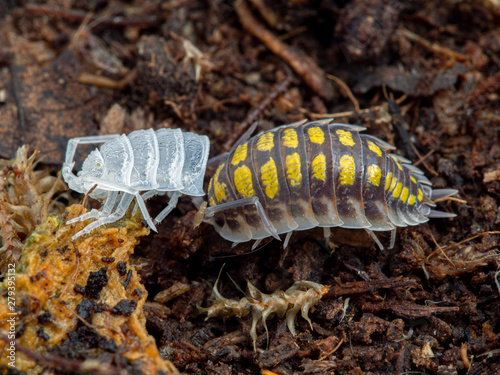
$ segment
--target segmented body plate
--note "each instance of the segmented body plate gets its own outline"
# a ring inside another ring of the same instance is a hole
[[[94,150],[84,162],[82,171],[78,173],[78,177],[86,181],[81,183],[86,187],[80,192],[84,193],[94,186],[93,177],[137,191],[155,190],[159,192],[174,191],[193,196],[199,196],[204,195],[202,187],[205,168],[208,156],[209,148],[208,138],[187,132],[183,132],[179,129],[164,129],[155,130],[151,129],[134,131],[128,135],[118,135],[102,144],[99,149]],[[104,191],[120,190],[119,188],[109,187],[99,184],[97,190]],[[75,178],[68,175],[68,183]]]
[[[258,197],[270,221],[278,234],[320,226],[325,227],[364,228],[374,231],[385,231],[409,225],[416,225],[427,221],[432,204],[430,183],[419,169],[411,165],[408,160],[388,153],[392,146],[372,136],[359,134],[363,127],[340,124],[330,124],[330,120],[285,125],[257,135],[233,150],[219,166],[210,182],[207,194],[210,207],[246,198]],[[239,242],[268,237],[270,233],[264,226],[255,205],[245,205],[215,213],[214,223],[221,235],[228,240]]]

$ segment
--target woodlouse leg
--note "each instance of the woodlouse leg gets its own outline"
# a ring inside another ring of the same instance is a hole
[[[289,231],[291,232],[288,232],[286,236],[283,244],[283,248],[286,249],[288,245],[290,239],[293,233],[293,231]]]
[[[144,218],[150,227],[153,231],[157,232],[156,226],[155,225],[152,220],[146,207],[143,199],[140,193],[136,193],[135,196],[138,205]]]
[[[150,190],[141,195],[144,202],[149,199],[158,194],[160,193],[156,190]],[[139,209],[137,202],[134,206],[132,213],[132,217],[133,216],[136,214],[138,207]]]
[[[396,229],[395,227],[392,231],[391,229],[391,233],[390,244],[389,249],[392,249],[394,247],[396,239]]]
[[[103,217],[90,224],[83,229],[72,237],[72,241],[79,237],[86,234],[90,233],[94,229],[106,224],[115,222],[123,217],[134,198],[134,195],[124,193],[117,208],[113,213],[106,217]]]
[[[329,249],[331,253],[332,251],[332,250],[330,246],[330,241],[331,231],[330,227],[323,227],[324,238],[325,246],[328,250]]]
[[[176,192],[174,192],[170,198],[170,200],[168,204],[153,221],[157,224],[160,224],[163,219],[177,206],[178,198],[183,194]]]
[[[263,239],[259,239],[257,240],[256,240],[252,246],[251,250],[253,251],[254,250],[258,247],[262,240]],[[235,245],[240,244],[238,243],[232,243]]]
[[[365,230],[372,239],[373,239],[380,249],[380,250],[384,250],[384,246],[383,245],[378,238],[374,233],[372,230],[366,229]],[[392,236],[391,239],[392,241]]]
[[[255,205],[263,224],[268,232],[276,239],[280,241],[281,240],[276,230],[270,221],[258,197],[247,198],[239,199],[235,201],[228,202],[207,208],[205,212],[205,216],[207,219],[213,216],[215,213],[227,210],[254,204]]]
[[[118,191],[109,191],[105,203],[102,207],[101,211],[94,209],[80,216],[67,221],[66,224],[71,224],[77,222],[84,221],[90,219],[97,219],[101,217],[109,216],[116,202],[116,199],[118,195]]]

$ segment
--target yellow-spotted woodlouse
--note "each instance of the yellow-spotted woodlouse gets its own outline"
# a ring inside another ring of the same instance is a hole
[[[339,227],[366,230],[379,246],[383,248],[373,231],[392,231],[390,248],[394,245],[396,228],[416,225],[426,222],[430,218],[449,218],[457,215],[431,209],[434,200],[455,195],[457,190],[450,189],[432,189],[430,181],[424,176],[422,171],[405,158],[389,153],[394,147],[375,137],[359,133],[365,127],[333,123],[330,119],[310,122],[303,121],[278,127],[259,134],[234,148],[219,165],[209,184],[208,195],[209,206],[205,212],[205,217],[225,239],[236,243],[261,239],[271,236],[279,239],[279,234],[287,233],[284,244],[285,248],[293,231],[304,230],[319,226],[325,228],[325,236],[329,234],[329,227]]]

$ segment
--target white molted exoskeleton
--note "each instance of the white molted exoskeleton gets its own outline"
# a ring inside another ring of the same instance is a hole
[[[135,198],[143,216],[152,230],[156,231],[155,223],[159,223],[175,208],[178,198],[183,194],[194,196],[203,196],[203,180],[209,153],[209,137],[188,132],[183,132],[179,129],[164,129],[155,130],[151,129],[134,131],[128,135],[103,135],[73,138],[69,140],[62,172],[64,179],[71,189],[86,195],[95,185],[89,196],[93,198],[106,201],[100,210],[93,210],[66,222],[69,224],[89,219],[98,219],[74,235],[73,239],[89,233],[95,228],[119,220],[125,213]],[[152,196],[166,193],[171,198],[167,206],[153,221],[148,212],[144,201]],[[76,149],[79,144],[97,144],[102,143],[99,149],[92,151],[85,160],[80,171],[75,175],[72,170],[75,164],[73,160]]]

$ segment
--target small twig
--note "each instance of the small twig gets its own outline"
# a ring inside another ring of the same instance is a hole
[[[325,359],[337,351],[338,349],[344,341],[344,338],[341,338],[341,339],[337,345],[336,345],[334,349],[333,349],[329,352],[318,359],[321,361]]]
[[[288,74],[286,78],[274,88],[272,90],[257,106],[257,107],[250,111],[246,117],[239,126],[230,136],[223,146],[223,151],[229,151],[237,141],[246,131],[257,119],[260,114],[271,104],[276,100],[276,98],[284,92],[292,82],[292,75]]]
[[[468,201],[464,200],[454,197],[443,197],[445,198],[440,198],[433,201],[435,203],[446,201],[453,201],[462,204],[467,204],[467,202]]]
[[[500,235],[500,231],[488,231],[486,232],[480,233],[478,234],[461,241],[460,242],[449,245],[444,246],[443,249],[449,249],[460,245],[464,243],[472,240],[476,238],[481,237],[488,235]]]
[[[330,100],[333,98],[333,89],[325,79],[325,73],[314,61],[306,56],[302,56],[289,46],[284,43],[260,23],[255,18],[244,0],[235,0],[234,7],[241,23],[247,31],[262,42],[271,51],[277,55],[290,65],[295,72],[304,80],[309,87],[325,99]]]
[[[132,72],[128,74],[123,78],[119,80],[115,80],[102,76],[92,74],[83,72],[78,76],[77,81],[82,84],[91,85],[99,87],[118,89],[122,89],[131,83],[135,79],[136,75],[136,71],[132,71]]]
[[[326,77],[332,80],[340,86],[346,93],[349,98],[353,104],[356,112],[360,111],[360,108],[358,100],[356,99],[348,85],[339,78],[335,76],[330,74],[326,74]]]
[[[356,114],[367,113],[380,110],[387,107],[387,103],[384,103],[373,107],[362,109],[357,110],[359,111],[347,111],[334,113],[330,113],[324,114],[311,112],[305,108],[301,107],[298,108],[299,112],[306,114],[309,118],[314,119],[323,119],[344,117],[348,117],[352,116]],[[404,101],[407,98],[406,94],[395,100],[398,105]]]
[[[418,166],[421,162],[428,172],[434,175],[439,175],[438,173],[431,168],[425,163],[425,159],[426,159],[436,151],[433,149],[429,151],[426,155],[422,156],[418,151],[416,147],[411,143],[410,144],[411,147],[415,153],[419,158],[414,164],[414,166]]]
[[[407,29],[403,27],[398,27],[397,32],[401,34],[410,40],[418,43],[427,49],[431,51],[436,53],[445,55],[459,61],[468,61],[468,56],[458,53],[440,45],[437,43],[432,43],[426,39]]]
[[[452,266],[452,267],[456,269],[457,268],[455,264],[453,262],[446,254],[444,251],[444,250],[437,242],[433,234],[430,232],[431,239],[432,239],[434,243],[438,248],[442,254],[449,262]],[[431,255],[435,253],[433,251],[433,253]],[[428,258],[429,259],[430,255]]]

